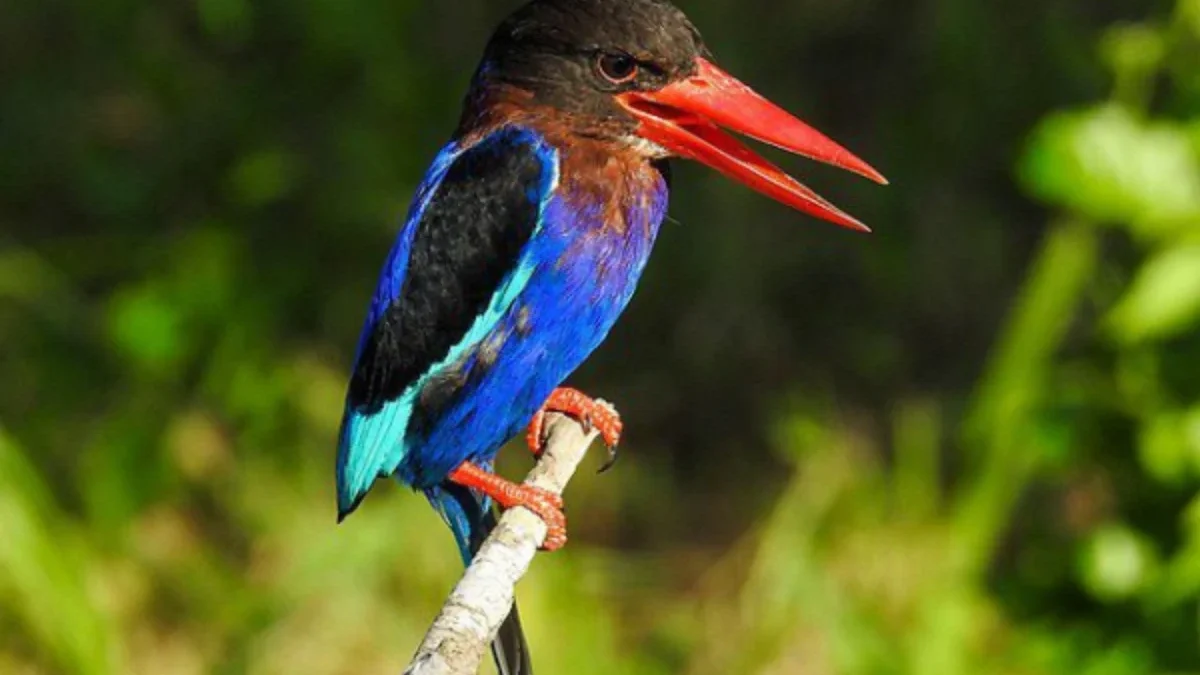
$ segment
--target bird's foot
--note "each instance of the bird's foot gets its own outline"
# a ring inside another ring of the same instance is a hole
[[[548,412],[556,412],[566,414],[578,420],[589,433],[594,429],[599,432],[607,448],[609,457],[600,470],[602,474],[614,465],[618,456],[617,449],[623,426],[618,414],[611,406],[604,402],[595,400],[574,389],[566,388],[559,388],[554,390],[550,396],[533,418],[528,428],[526,442],[535,457],[540,457],[544,446],[545,417]]]
[[[521,506],[525,507],[540,517],[547,524],[547,534],[540,548],[545,551],[559,550],[567,542],[566,523],[561,496],[547,490],[533,486],[514,483],[495,474],[487,471],[470,462],[464,462],[447,477],[450,481],[479,491],[489,496],[505,509]]]

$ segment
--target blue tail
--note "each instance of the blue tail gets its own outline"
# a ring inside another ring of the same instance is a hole
[[[497,522],[490,500],[465,487],[447,481],[425,491],[427,498],[447,523],[452,531],[465,566],[469,564]],[[528,645],[520,621],[516,601],[490,646],[500,675],[533,675]]]

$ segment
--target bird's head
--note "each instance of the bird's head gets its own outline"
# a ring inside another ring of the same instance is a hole
[[[473,85],[471,100],[486,101],[488,93],[502,88],[528,95],[530,105],[552,112],[553,119],[572,133],[618,144],[650,159],[679,157],[697,160],[761,193],[804,212],[855,230],[866,227],[730,136],[722,128],[854,172],[880,183],[887,183],[883,176],[844,148],[758,94],[715,65],[697,30],[681,10],[665,0],[533,0],[506,19],[491,39]]]

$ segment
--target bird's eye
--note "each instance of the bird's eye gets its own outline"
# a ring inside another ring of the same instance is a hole
[[[636,78],[638,74],[638,63],[634,58],[626,54],[614,53],[605,53],[598,56],[597,67],[601,75],[609,81],[615,84],[625,84]]]

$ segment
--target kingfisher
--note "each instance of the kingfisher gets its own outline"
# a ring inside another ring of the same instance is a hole
[[[493,507],[528,507],[548,524],[543,550],[556,550],[567,541],[560,496],[507,480],[492,472],[498,448],[523,431],[534,455],[541,452],[545,416],[550,411],[570,415],[599,432],[613,460],[623,425],[613,410],[562,383],[598,347],[632,298],[667,210],[671,158],[692,159],[803,213],[855,230],[868,228],[726,133],[731,132],[886,183],[882,175],[856,156],[763,97],[717,66],[694,24],[667,0],[532,0],[505,19],[492,36],[468,89],[458,127],[427,171],[382,270],[359,341],[347,392],[336,463],[339,521],[356,509],[378,478],[392,477],[424,494],[452,530],[464,562],[469,562],[496,521]],[[498,667],[506,675],[532,672],[515,607],[492,646]]]

